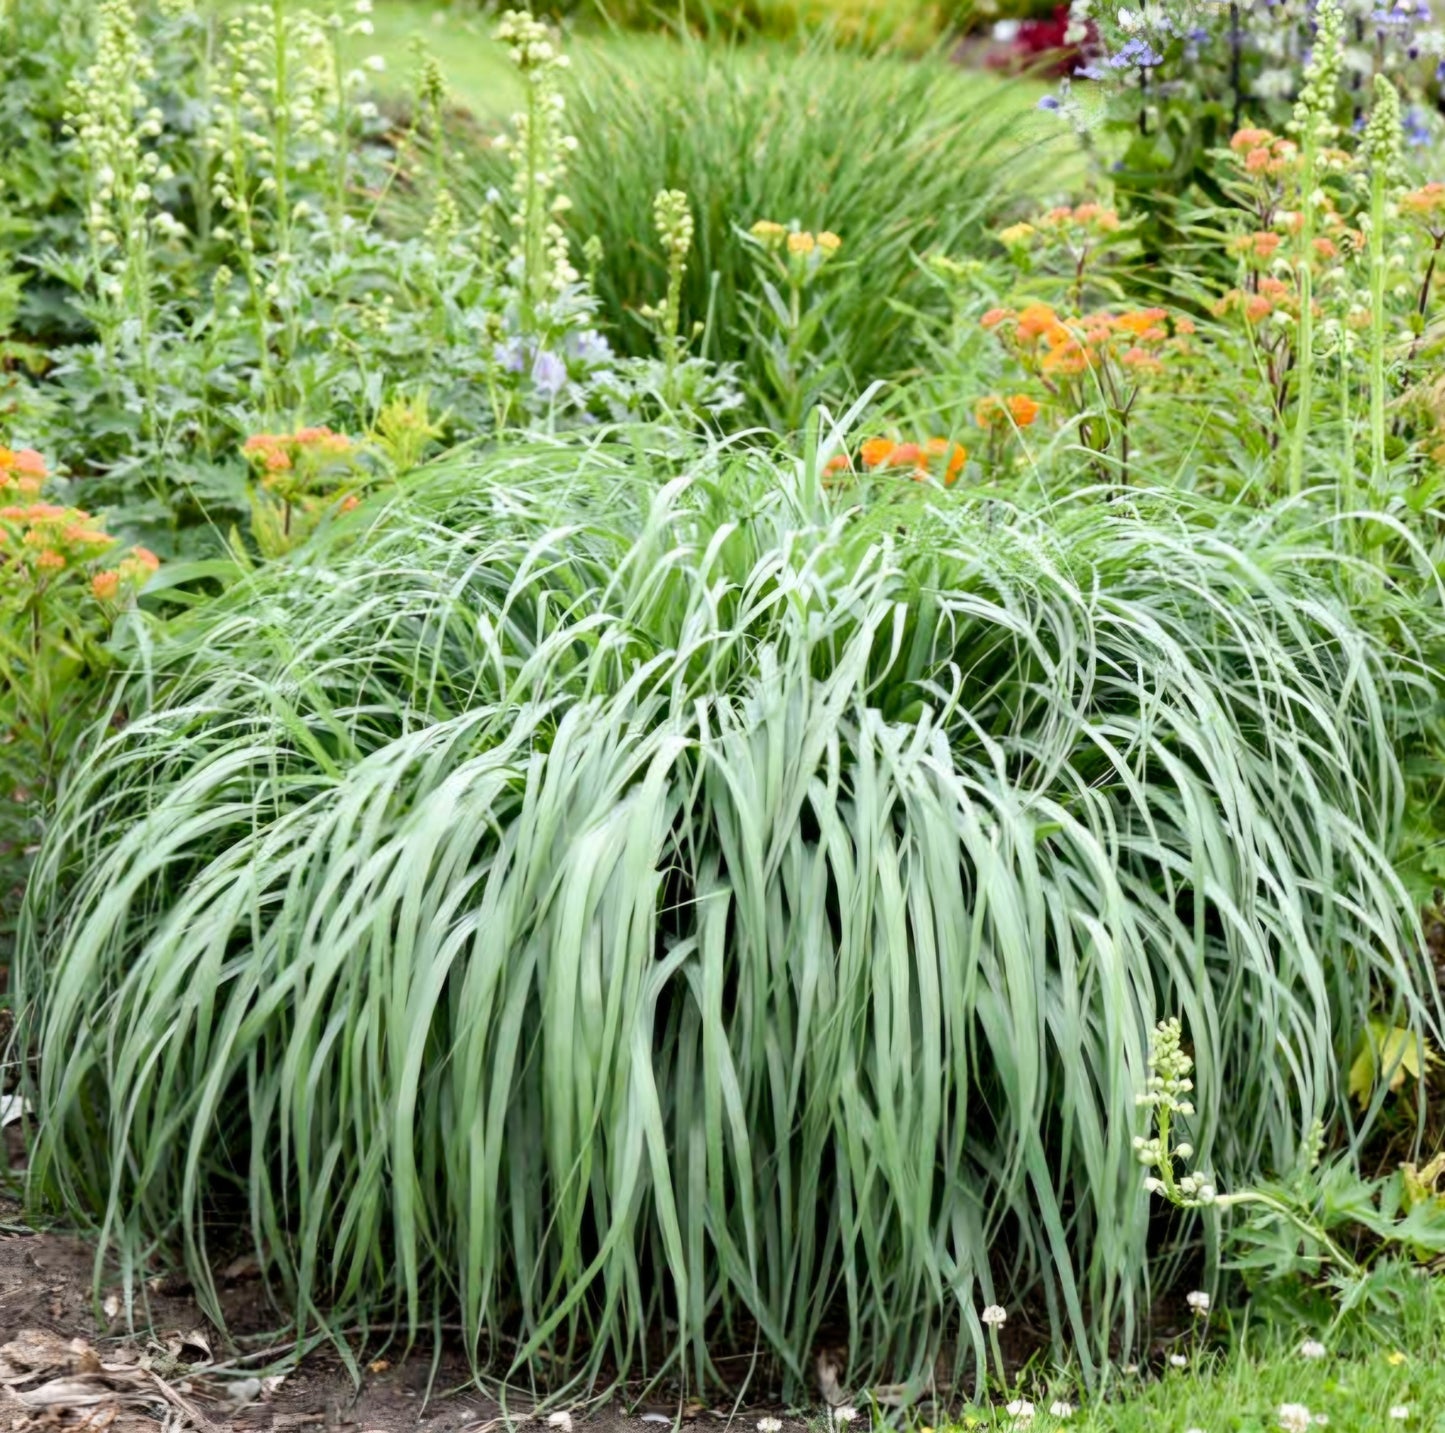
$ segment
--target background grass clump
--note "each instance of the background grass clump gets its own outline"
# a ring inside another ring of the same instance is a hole
[[[927,359],[918,339],[919,320],[940,321],[950,313],[948,296],[920,262],[928,252],[964,254],[981,247],[987,224],[1063,151],[1041,144],[1044,131],[1032,109],[1036,91],[962,73],[939,58],[909,63],[836,48],[817,38],[798,48],[710,44],[683,39],[638,50],[593,49],[578,60],[567,111],[580,146],[570,161],[568,222],[573,234],[600,241],[601,258],[587,267],[602,310],[614,316],[613,338],[624,351],[648,352],[651,332],[636,316],[667,287],[666,265],[654,232],[653,197],[664,188],[687,193],[697,226],[681,304],[684,329],[703,322],[707,356],[738,363],[753,394],[776,389],[777,312],[762,290],[756,253],[741,236],[762,219],[842,236],[843,254],[811,296],[810,372],[827,376],[818,396],[836,400],[877,380],[896,381],[918,374]],[[476,208],[502,180],[506,158],[483,149],[458,178]],[[753,416],[771,416],[754,396]]]
[[[1088,1369],[1113,1337],[1140,1337],[1151,1243],[1185,1231],[1152,1228],[1133,1148],[1149,1020],[1181,1011],[1198,1058],[1197,1160],[1226,1180],[1292,1164],[1315,1119],[1342,1114],[1345,1046],[1373,1008],[1415,1015],[1405,901],[1381,853],[1399,816],[1392,724],[1414,686],[1329,595],[1337,559],[1259,517],[1246,524],[1140,494],[1140,513],[1088,498],[1038,519],[1000,504],[931,507],[916,488],[861,515],[756,452],[700,449],[683,469],[606,445],[526,447],[430,469],[374,516],[364,512],[150,638],[117,702],[131,719],[79,764],[31,885],[19,990],[35,1055],[32,1190],[137,1259],[168,1249],[184,1257],[204,1297],[222,1244],[251,1244],[302,1324],[355,1309],[415,1326],[452,1307],[496,1368],[552,1355],[570,1369],[717,1374],[714,1355],[757,1338],[798,1388],[820,1328],[847,1323],[852,1369],[929,1370],[945,1334],[980,1352],[978,1309],[1000,1296],[1031,1301]]]

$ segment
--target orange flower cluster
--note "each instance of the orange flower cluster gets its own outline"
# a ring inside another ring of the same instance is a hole
[[[1273,229],[1236,235],[1228,240],[1226,248],[1231,257],[1244,259],[1253,269],[1265,269],[1279,256],[1286,238],[1298,235],[1303,226],[1303,216],[1297,212],[1285,211],[1276,216]],[[1340,258],[1342,254],[1362,252],[1366,244],[1362,232],[1347,225],[1331,204],[1327,204],[1319,222],[1329,231],[1311,240],[1311,256],[1319,264],[1328,264]]]
[[[993,331],[1026,368],[1050,380],[1069,379],[1111,362],[1140,375],[1161,373],[1168,355],[1187,352],[1187,339],[1196,329],[1190,318],[1157,308],[1112,313],[1104,310],[1064,320],[1047,304],[1031,304],[1018,311],[1002,308],[988,311],[981,321],[984,328]]]
[[[1050,210],[1037,221],[1038,228],[1057,231],[1083,228],[1099,233],[1114,233],[1120,229],[1120,220],[1116,211],[1093,202],[1087,202],[1074,207],[1060,206]]]
[[[0,447],[0,496],[37,496],[47,475],[45,461],[37,451],[28,448],[16,450]]]
[[[1413,218],[1422,220],[1433,230],[1445,224],[1445,183],[1434,181],[1403,195],[1399,202],[1401,212]]]
[[[352,438],[324,426],[302,428],[293,434],[257,434],[247,439],[242,448],[243,453],[264,476],[285,473],[302,468],[309,468],[314,472],[334,461],[351,456],[357,447]]]
[[[1117,233],[1122,229],[1117,211],[1092,202],[1087,202],[1074,207],[1057,206],[1030,222],[1015,223],[999,231],[997,236],[1002,243],[1011,249],[1028,245],[1036,238],[1073,245],[1103,238]]]
[[[1299,152],[1297,144],[1263,128],[1242,128],[1231,138],[1229,148],[1236,157],[1236,161],[1246,174],[1258,177],[1281,177],[1298,162]]]
[[[1300,312],[1299,294],[1295,286],[1279,278],[1266,275],[1260,277],[1256,288],[1251,291],[1236,289],[1229,291],[1213,306],[1216,317],[1224,317],[1232,313],[1239,313],[1252,325],[1260,324],[1273,315],[1280,314],[1297,320]]]
[[[1277,232],[1265,231],[1234,236],[1228,241],[1227,250],[1231,256],[1244,258],[1261,263],[1267,263],[1275,257],[1283,242],[1283,236]]]
[[[967,449],[940,437],[932,438],[921,444],[912,442],[898,443],[888,437],[875,437],[862,442],[859,451],[859,460],[866,471],[905,470],[917,481],[926,481],[938,475],[947,486],[954,483],[966,464],[969,456]],[[826,470],[829,474],[853,471],[852,460],[844,453],[831,459]]]
[[[113,569],[94,570],[95,561],[115,547],[118,539],[102,530],[98,520],[82,509],[36,500],[48,474],[43,459],[31,449],[11,450],[0,448],[0,499],[26,498],[26,502],[5,501],[0,507],[0,577],[24,579],[28,586],[43,591],[68,574],[87,580],[93,597],[106,602],[116,602],[130,590],[138,590],[160,565],[156,556],[140,546],[130,551]]]
[[[117,539],[95,526],[96,519],[81,509],[41,502],[0,507],[0,566],[9,576],[22,575],[31,585],[43,589],[66,573],[86,578],[94,596],[103,601],[117,601],[125,589],[138,588],[159,565],[158,559],[144,548],[135,548],[113,569],[93,571],[93,563],[116,545]]]
[[[266,557],[278,557],[305,539],[328,513],[351,511],[361,500],[352,489],[363,481],[360,445],[350,437],[324,426],[303,428],[293,434],[259,434],[247,439],[242,449],[261,479],[251,494],[252,524],[259,548]]]
[[[1013,394],[1006,399],[996,395],[990,395],[980,400],[975,409],[975,420],[980,427],[989,430],[1016,427],[1021,430],[1032,425],[1040,412],[1040,404],[1027,394]]]

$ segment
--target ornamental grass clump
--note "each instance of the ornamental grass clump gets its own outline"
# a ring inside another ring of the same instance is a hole
[[[1418,698],[1412,676],[1336,603],[1341,556],[1275,520],[1138,491],[1125,509],[1088,494],[1037,517],[904,481],[887,509],[835,499],[805,471],[726,446],[650,461],[644,444],[508,448],[425,470],[200,609],[149,628],[117,702],[130,721],[94,733],[31,880],[18,978],[36,1122],[30,1201],[82,1220],[135,1280],[169,1257],[185,1265],[208,1312],[220,1315],[212,1265],[248,1249],[298,1328],[459,1323],[481,1369],[565,1389],[612,1372],[729,1382],[724,1353],[759,1348],[800,1394],[823,1327],[848,1329],[848,1380],[861,1389],[885,1368],[927,1380],[946,1341],[960,1353],[941,1376],[967,1382],[984,1368],[986,1306],[1029,1307],[1091,1374],[1107,1350],[1142,1340],[1152,1236],[1132,1137],[1145,1134],[1148,1032],[1162,1008],[1187,1012],[1199,1074],[1191,1141],[1222,1187],[1295,1158],[1302,1130],[1328,1115],[1351,1120],[1340,1055],[1382,996],[1417,1021],[1411,909],[1384,856],[1400,816],[1395,723]]]

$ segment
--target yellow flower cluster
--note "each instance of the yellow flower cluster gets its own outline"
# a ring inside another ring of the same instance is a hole
[[[769,249],[775,251],[785,250],[792,257],[806,259],[816,254],[823,259],[831,258],[842,249],[842,240],[835,232],[824,230],[817,233],[791,228],[770,220],[760,220],[751,227],[751,236]]]

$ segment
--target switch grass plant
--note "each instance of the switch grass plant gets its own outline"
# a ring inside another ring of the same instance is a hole
[[[820,1328],[847,1323],[850,1377],[884,1367],[927,1380],[944,1339],[958,1340],[955,1379],[982,1370],[984,1305],[1030,1300],[1086,1376],[1143,1338],[1152,1257],[1193,1249],[1188,1222],[1152,1227],[1134,1149],[1151,1023],[1177,1009],[1195,1038],[1197,1159],[1230,1186],[1292,1164],[1319,1119],[1352,1128],[1344,1074],[1357,1030],[1382,1004],[1398,1024],[1426,1025],[1409,905],[1384,856],[1402,816],[1396,732],[1429,690],[1337,601],[1341,556],[1299,523],[1164,493],[1082,494],[1039,517],[999,500],[962,505],[911,481],[824,488],[827,444],[800,466],[721,444],[652,458],[641,435],[606,443],[520,446],[423,470],[380,512],[364,507],[205,607],[148,630],[116,702],[131,718],[78,762],[31,884],[17,982],[33,1064],[32,1197],[88,1223],[137,1288],[156,1258],[182,1261],[214,1313],[213,1262],[248,1247],[298,1325],[460,1323],[484,1370],[576,1392],[630,1375],[724,1381],[721,1352],[759,1349],[802,1391]]]

